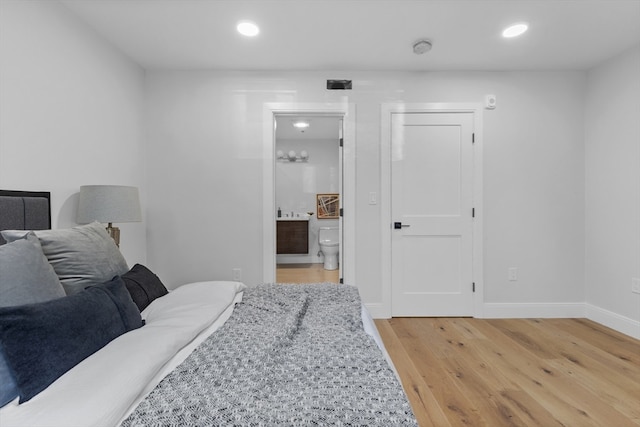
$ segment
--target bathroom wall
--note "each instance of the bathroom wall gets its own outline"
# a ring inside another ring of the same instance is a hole
[[[287,160],[276,160],[275,164],[276,206],[280,208],[284,214],[313,212],[309,222],[309,253],[305,255],[277,255],[276,263],[318,263],[323,262],[323,257],[319,256],[318,231],[319,227],[338,227],[338,220],[328,219],[318,219],[316,209],[316,193],[339,193],[339,144],[337,131],[338,119],[336,119],[336,137],[332,139],[306,139],[290,140],[276,139],[276,152],[281,149],[285,154],[292,150],[299,154],[303,149],[309,153],[309,159],[304,162],[291,162]]]

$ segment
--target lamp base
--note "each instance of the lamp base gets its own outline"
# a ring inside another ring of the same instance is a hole
[[[112,223],[108,223],[108,225],[106,229],[108,233],[113,239],[117,246],[119,247],[120,239],[120,230],[118,227],[114,227],[113,228]]]

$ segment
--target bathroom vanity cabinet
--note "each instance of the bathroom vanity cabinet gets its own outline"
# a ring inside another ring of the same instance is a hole
[[[277,242],[277,254],[308,254],[309,250],[309,229],[308,231],[309,221],[305,220],[279,220],[277,222],[277,234],[276,238]]]

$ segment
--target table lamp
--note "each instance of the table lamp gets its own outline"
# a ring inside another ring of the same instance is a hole
[[[142,221],[138,187],[110,185],[86,185],[80,187],[79,200],[77,214],[77,223],[84,224],[96,221],[104,223],[108,223],[106,230],[118,246],[120,242],[120,229],[111,225],[115,222],[138,222]]]

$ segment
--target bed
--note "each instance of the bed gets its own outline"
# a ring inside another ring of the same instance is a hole
[[[227,426],[318,425],[413,426],[417,424],[403,390],[370,316],[363,307],[356,287],[326,283],[309,285],[265,284],[251,287],[234,281],[210,281],[189,283],[168,292],[160,278],[140,263],[130,268],[101,224],[94,223],[68,229],[50,230],[49,195],[0,191],[0,232],[7,242],[0,247],[0,425],[7,426]]]

